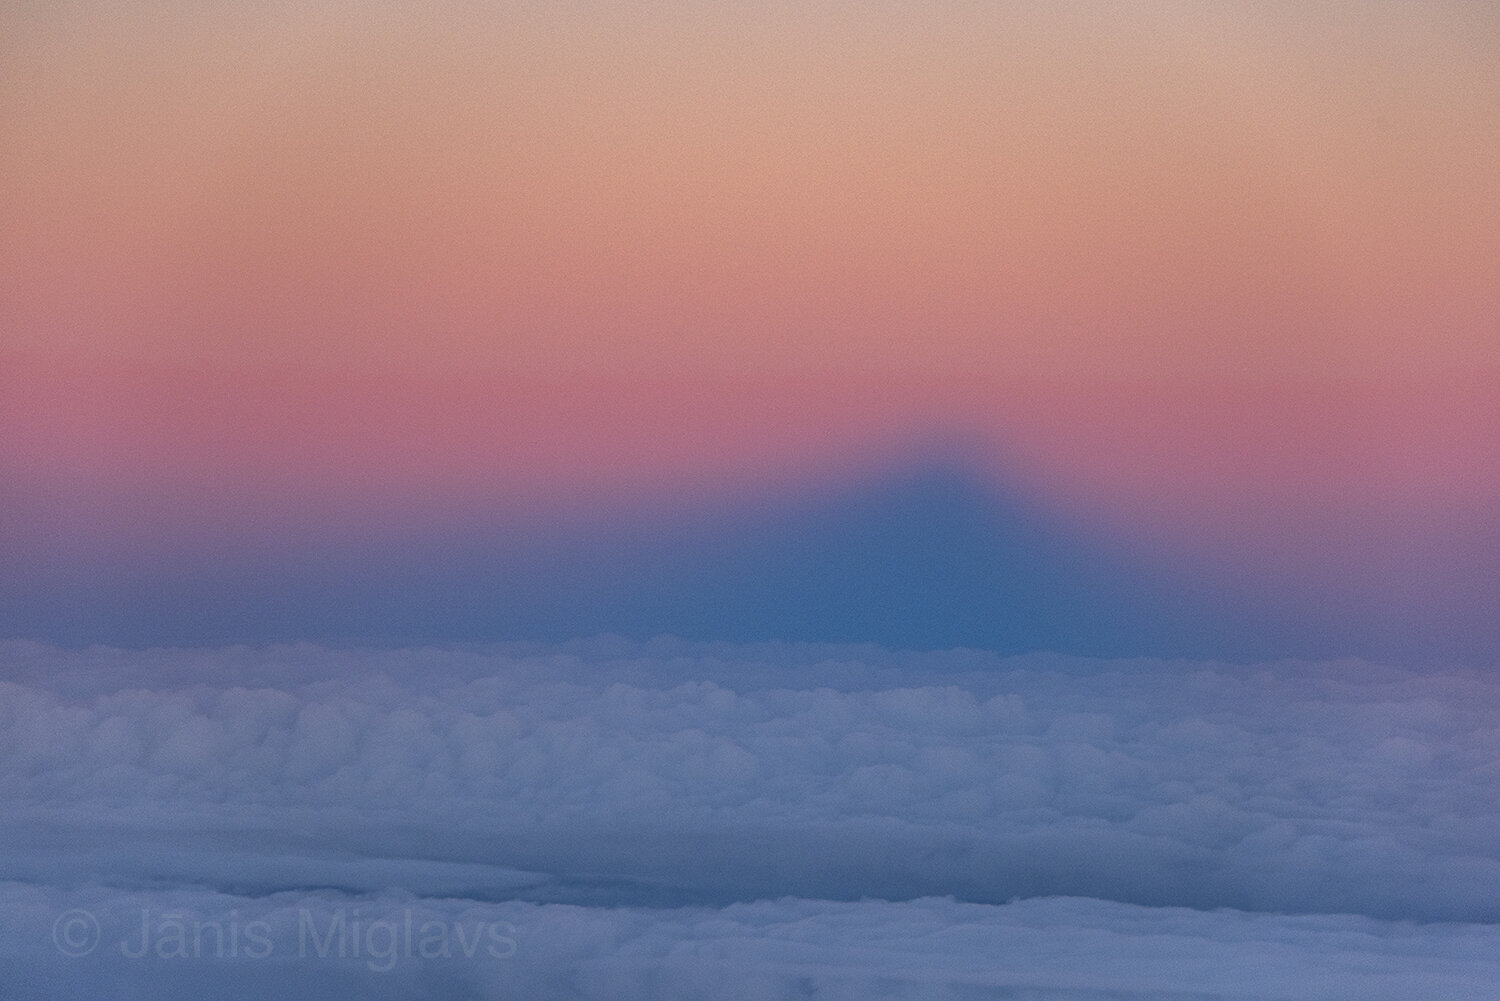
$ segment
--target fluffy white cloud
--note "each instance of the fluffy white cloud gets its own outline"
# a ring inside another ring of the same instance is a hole
[[[463,916],[524,930],[525,945],[502,963],[405,961],[388,970],[284,956],[238,961],[248,979],[289,998],[335,996],[355,977],[382,976],[363,996],[439,997],[1008,996],[1063,997],[1477,997],[1470,985],[1500,982],[1500,723],[1500,681],[1472,671],[1408,671],[1355,662],[1241,666],[786,646],[731,647],[599,640],[547,648],[389,651],[292,648],[130,652],[0,644],[0,748],[8,979],[47,969],[94,989],[147,978],[163,991],[202,989],[227,963],[63,957],[49,938],[57,915],[80,908],[118,941],[147,914],[182,914],[209,926],[263,919],[295,950],[297,914],[424,912],[446,928]]]

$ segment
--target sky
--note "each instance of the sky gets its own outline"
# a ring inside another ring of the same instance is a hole
[[[1500,177],[1500,22],[1489,3],[1334,5],[1144,3],[1107,11],[1085,4],[507,4],[335,2],[239,5],[82,2],[7,7],[0,73],[0,380],[0,633],[70,642],[170,643],[315,639],[557,639],[606,631],[744,640],[786,638],[1107,654],[1312,655],[1493,660],[1500,567]],[[798,592],[778,611],[756,596]]]

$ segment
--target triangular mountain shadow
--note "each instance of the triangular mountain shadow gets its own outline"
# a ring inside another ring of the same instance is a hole
[[[599,568],[592,617],[599,631],[674,634],[690,638],[739,641],[771,639],[876,643],[890,647],[928,649],[967,646],[1005,652],[1048,650],[1091,655],[1226,656],[1249,658],[1275,654],[1262,634],[1162,570],[1061,529],[1052,518],[950,465],[932,465],[809,503],[730,519],[683,536],[639,540]],[[577,633],[558,621],[549,632]]]
[[[690,525],[666,517],[561,545],[511,546],[500,540],[475,550],[451,576],[395,584],[385,593],[354,594],[321,628],[310,622],[306,632],[377,635],[388,641],[436,640],[559,639],[608,632],[639,638],[665,634],[714,641],[800,640],[818,642],[870,642],[897,648],[932,649],[966,646],[1005,652],[1044,650],[1100,656],[1212,656],[1248,659],[1281,653],[1228,610],[1164,576],[1163,571],[1061,530],[1045,513],[1004,496],[951,463],[925,466],[813,500],[788,500],[778,506],[694,516]]]

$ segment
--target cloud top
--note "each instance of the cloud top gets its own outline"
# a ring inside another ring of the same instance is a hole
[[[194,652],[64,651],[19,643],[5,647],[11,680],[0,684],[0,775],[14,844],[7,875],[35,880],[63,874],[57,831],[92,876],[196,881],[235,890],[406,885],[416,890],[599,903],[726,903],[795,895],[844,900],[944,896],[985,904],[1061,893],[1138,904],[1298,913],[1346,912],[1396,920],[1500,920],[1490,887],[1500,876],[1500,823],[1488,807],[1500,793],[1500,735],[1487,715],[1500,686],[1474,671],[1411,672],[1355,662],[1247,667],[1160,661],[1098,662],[1039,656],[1003,659],[976,654],[906,655],[856,648],[595,643],[542,649],[359,651],[302,647]]]

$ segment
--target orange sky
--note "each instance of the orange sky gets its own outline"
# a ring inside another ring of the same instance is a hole
[[[1044,375],[1332,375],[1465,370],[1500,360],[1500,13],[1485,3],[1363,5],[1346,13],[1281,4],[1138,4],[1110,14],[1093,5],[668,5],[654,9],[335,3],[277,9],[79,3],[9,14],[0,75],[0,225],[0,319],[10,348],[122,358],[438,370],[907,369]]]

